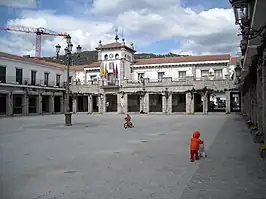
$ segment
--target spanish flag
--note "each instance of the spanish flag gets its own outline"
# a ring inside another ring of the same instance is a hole
[[[106,64],[104,69],[104,73],[106,79],[108,76],[107,64]]]
[[[104,75],[104,66],[103,61],[100,65],[100,76],[103,77]]]

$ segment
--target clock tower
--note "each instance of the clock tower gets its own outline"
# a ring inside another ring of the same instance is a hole
[[[98,45],[99,46],[95,49],[98,51],[98,60],[100,64],[101,69],[100,71],[104,74],[103,79],[107,79],[108,82],[117,82],[114,80],[118,80],[120,86],[121,81],[125,79],[131,79],[131,65],[134,61],[134,53],[136,52],[132,43],[130,47],[126,45],[125,40],[123,37],[122,42],[119,42],[119,38],[116,30],[115,42],[103,45],[101,40]]]

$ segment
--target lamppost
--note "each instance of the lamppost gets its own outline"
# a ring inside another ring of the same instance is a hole
[[[235,68],[235,75],[237,79],[237,81],[239,81],[241,74],[241,70],[242,70],[239,63],[238,63]]]
[[[70,106],[69,102],[70,94],[70,90],[69,86],[70,82],[70,74],[69,69],[72,62],[72,51],[73,45],[71,42],[71,36],[69,35],[66,36],[67,45],[65,49],[66,62],[67,66],[67,73],[66,90],[66,104],[65,121],[65,126],[72,126],[71,117],[72,115],[70,111]],[[56,47],[56,52],[58,58],[59,54],[61,47],[58,43],[55,47]],[[79,44],[76,48],[77,49],[78,57],[81,55],[79,55],[80,53],[82,48]]]
[[[140,84],[141,82],[142,89],[140,93],[141,103],[141,105],[140,110],[141,108],[140,113],[143,114],[144,113],[145,103],[144,105],[145,99],[144,101],[145,92],[144,83],[144,79],[142,75],[141,75],[139,79]]]

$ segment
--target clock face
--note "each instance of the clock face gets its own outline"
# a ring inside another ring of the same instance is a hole
[[[110,58],[112,59],[114,55],[112,54],[110,54],[109,57]]]

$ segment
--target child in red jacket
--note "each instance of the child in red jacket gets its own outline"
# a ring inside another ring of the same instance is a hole
[[[198,155],[199,145],[204,143],[203,142],[203,141],[199,139],[200,135],[200,132],[199,131],[195,131],[193,134],[193,137],[191,138],[190,145],[190,158],[191,162],[194,162],[195,158],[197,160],[199,160],[199,153]]]

